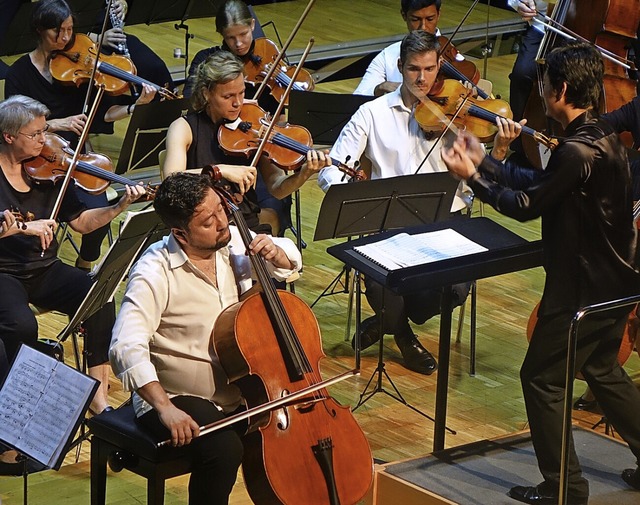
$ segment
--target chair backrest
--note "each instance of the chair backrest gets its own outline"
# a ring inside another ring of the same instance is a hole
[[[166,149],[162,150],[158,153],[158,159],[160,171],[160,176],[162,181],[164,178],[164,165],[166,158]]]

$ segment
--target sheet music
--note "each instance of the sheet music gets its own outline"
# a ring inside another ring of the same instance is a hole
[[[451,228],[436,231],[412,235],[401,233],[380,241],[360,246],[355,246],[354,250],[388,270],[394,270],[443,260],[486,251],[486,248],[470,240]]]
[[[96,380],[79,372],[47,355],[23,345],[20,349],[7,378],[0,392],[0,439],[26,455],[49,467],[54,466],[64,450],[78,419],[82,416],[93,393]]]

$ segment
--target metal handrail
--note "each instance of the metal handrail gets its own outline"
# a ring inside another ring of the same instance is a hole
[[[630,297],[592,305],[584,307],[578,311],[571,321],[569,332],[569,338],[567,352],[567,362],[564,405],[564,413],[562,435],[562,449],[560,471],[560,481],[558,505],[566,505],[568,497],[568,481],[569,437],[572,421],[572,408],[573,386],[576,372],[575,368],[576,364],[577,341],[579,325],[583,319],[589,315],[627,306],[631,306],[640,302],[640,295],[636,295]]]

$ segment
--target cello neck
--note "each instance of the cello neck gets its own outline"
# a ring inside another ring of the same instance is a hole
[[[281,350],[286,357],[285,361],[291,380],[301,380],[305,374],[311,373],[313,369],[296,334],[292,324],[288,316],[269,273],[265,259],[259,254],[249,254],[252,265],[262,289],[262,296],[273,325]],[[220,197],[225,199],[247,250],[252,240],[252,236],[240,209],[219,191]]]

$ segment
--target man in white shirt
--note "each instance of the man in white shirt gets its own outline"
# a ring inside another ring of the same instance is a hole
[[[446,171],[446,167],[440,156],[440,147],[422,131],[413,114],[413,109],[430,91],[436,80],[439,68],[436,36],[426,31],[418,30],[409,33],[401,43],[400,56],[396,64],[402,77],[402,84],[394,91],[362,105],[343,129],[330,153],[331,158],[339,160],[359,160],[364,154],[363,165],[370,163],[365,169],[371,179]],[[384,305],[383,334],[393,334],[408,369],[427,376],[437,369],[436,360],[420,343],[409,325],[409,320],[421,325],[428,319],[440,313],[440,289],[430,289],[404,297],[396,295],[370,279],[365,278],[367,300],[377,315],[362,321],[360,337],[361,348],[366,348],[380,339],[380,314]],[[510,123],[500,127],[495,139],[492,157],[501,160],[506,156],[508,145],[519,132],[520,125]],[[337,167],[325,167],[320,171],[318,181],[320,187],[326,192],[331,185],[344,182],[344,176]],[[469,283],[453,286],[455,306],[462,304],[468,295]],[[467,207],[464,193],[459,189],[450,211],[460,216]]]
[[[389,46],[383,50],[372,60],[354,94],[379,96],[396,90],[402,81],[402,77],[397,64],[400,54],[400,48],[401,40]],[[423,30],[437,35],[437,25],[440,13],[441,0],[401,0],[401,14],[407,26],[408,31]]]
[[[229,384],[213,347],[212,332],[217,317],[224,309],[237,302],[240,294],[252,286],[250,261],[236,227],[229,225],[221,199],[213,189],[213,180],[210,176],[181,172],[170,176],[161,184],[154,201],[155,209],[171,232],[169,236],[148,248],[132,269],[120,311],[113,332],[110,354],[112,367],[127,391],[133,391],[134,407],[139,420],[159,440],[169,439],[177,446],[188,444],[199,434],[199,426],[209,424],[243,407],[239,388]],[[232,428],[218,431],[194,440],[194,462],[189,486],[190,504],[226,504],[242,460],[242,445],[239,435]],[[263,255],[274,278],[284,280],[301,268],[301,255],[290,239],[256,235],[250,244],[249,253]]]

